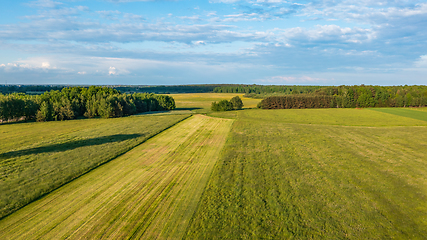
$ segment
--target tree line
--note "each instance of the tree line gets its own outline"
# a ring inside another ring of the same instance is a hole
[[[213,89],[213,92],[218,93],[245,93],[247,98],[248,97],[258,98],[257,94],[258,95],[266,95],[274,93],[278,93],[283,95],[288,94],[298,94],[311,93],[324,87],[320,86],[294,86],[272,85],[257,85],[229,85],[219,86]]]
[[[291,95],[268,97],[264,99],[259,103],[258,107],[268,109],[306,108],[320,108],[331,107],[341,108],[386,107],[418,107],[427,106],[427,86],[369,86],[361,85],[359,86],[351,86],[323,87],[310,94]]]
[[[29,95],[21,93],[16,93],[4,95],[0,94],[0,118],[2,121],[17,120],[30,120],[45,121],[66,120],[84,117],[90,118],[97,117],[109,118],[126,116],[149,111],[153,111],[170,110],[175,109],[175,102],[172,97],[165,95],[158,95],[151,93],[122,94],[116,89],[105,87],[91,86],[87,88],[83,87],[66,87],[61,90],[52,90],[39,95]]]

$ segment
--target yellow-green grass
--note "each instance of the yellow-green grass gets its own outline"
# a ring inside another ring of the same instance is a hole
[[[415,110],[427,112],[427,107],[413,107],[409,109],[414,110]]]
[[[371,108],[371,110],[377,111],[381,112],[386,113],[397,116],[401,116],[424,121],[427,121],[427,112],[423,111],[418,111],[408,108]]]
[[[323,125],[357,126],[425,126],[427,125],[426,121],[402,116],[392,115],[378,111],[373,108],[367,109],[341,108],[330,108],[326,109],[293,109],[271,110],[256,109],[241,111],[235,111],[211,113],[209,115],[228,118],[242,118],[250,120],[283,123],[291,123]],[[417,114],[425,116],[426,112],[416,111],[412,111]],[[395,111],[394,108],[387,108],[391,111]]]
[[[394,239],[427,239],[427,122],[365,109],[305,109],[303,110],[259,110],[237,111],[233,126],[222,155],[218,162],[186,234],[186,239]]]
[[[0,125],[0,218],[10,213],[92,169],[118,156],[156,134],[189,116],[189,115],[169,116],[136,116],[112,119],[95,119],[73,120],[58,122],[32,123],[21,123]]]
[[[196,113],[206,113],[211,112],[210,107],[211,109],[211,103],[215,101],[217,102],[221,100],[229,100],[234,97],[238,96],[242,99],[244,106],[243,108],[256,108],[257,104],[262,100],[260,99],[255,99],[243,97],[244,94],[240,93],[190,93],[186,94],[169,94],[174,98],[176,105],[177,109],[187,109],[191,110]]]
[[[0,239],[7,239],[102,239],[155,239],[181,239],[194,212],[229,132],[233,120],[214,118],[199,115],[195,115],[150,139],[114,160],[101,166],[12,214],[0,221]]]

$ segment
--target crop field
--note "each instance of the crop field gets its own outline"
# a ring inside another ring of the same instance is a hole
[[[113,119],[96,119],[74,120],[59,122],[4,124],[0,126],[0,218],[4,216],[88,171],[112,159],[125,152],[168,127],[184,119],[190,115],[169,116],[137,116]]]
[[[99,238],[120,239],[129,238],[138,239],[142,238],[179,239],[183,236],[217,160],[231,126],[233,120],[214,118],[199,115],[195,115],[150,139],[114,160],[97,168],[37,201],[19,210],[0,221],[0,234],[2,239],[30,239],[48,238],[62,239],[67,238],[76,239]]]
[[[0,125],[0,170],[1,176],[0,195],[3,216],[30,202],[31,203],[0,220],[0,239],[88,239],[155,239],[392,239],[427,239],[427,108],[311,109],[262,110],[253,109],[260,100],[243,98],[241,94],[210,93],[206,94],[173,94],[178,110],[114,119],[92,119],[42,123],[25,123]],[[211,102],[231,98],[237,95],[242,97],[246,110],[219,112],[210,111]],[[195,113],[205,113],[210,116],[197,115],[188,116]]]
[[[186,239],[388,239],[427,239],[427,123],[421,115],[416,114],[412,115],[398,109],[392,109],[397,115],[369,109],[291,109],[289,110],[249,110],[223,113],[223,117],[234,117],[235,121],[223,153],[217,164],[186,234]],[[418,111],[426,116],[427,112]]]
[[[246,98],[242,96],[245,94],[237,93],[187,93],[185,94],[170,94],[175,100],[177,109],[185,109],[190,110],[196,113],[206,113],[211,112],[210,108],[213,101],[228,100],[236,96],[238,96],[242,99],[244,106],[243,108],[256,108],[257,104],[262,100],[258,99]]]

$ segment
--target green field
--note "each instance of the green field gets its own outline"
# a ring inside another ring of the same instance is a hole
[[[243,98],[241,94],[208,93],[204,94],[173,94],[178,110],[116,119],[93,119],[58,122],[12,124],[0,125],[1,197],[4,210],[11,211],[19,205],[10,204],[23,199],[31,203],[31,198],[21,197],[36,192],[37,200],[0,220],[0,239],[101,239],[303,239],[427,239],[427,108],[313,109],[262,110],[253,109],[260,100]],[[245,110],[223,112],[210,112],[211,102],[231,98],[238,95],[243,99]],[[44,194],[68,181],[68,183],[48,194]],[[195,113],[203,113],[210,116],[197,115],[188,116]],[[85,171],[100,166],[81,176]]]
[[[207,113],[212,111],[210,110],[212,101],[229,100],[235,96],[239,96],[242,100],[244,105],[243,109],[252,108],[256,108],[257,104],[262,100],[258,99],[246,98],[242,96],[245,94],[239,93],[192,93],[190,94],[170,94],[175,100],[177,110],[185,109],[190,110],[195,113]]]
[[[409,108],[411,109],[403,108],[373,108],[370,110],[374,110],[377,111],[394,115],[406,117],[419,120],[426,121],[427,121],[427,115],[424,110],[427,108]]]
[[[125,152],[166,128],[185,118],[190,115],[178,115],[174,116],[139,116],[111,119],[96,119],[74,120],[59,122],[3,124],[0,127],[0,218],[22,206],[32,201],[101,164],[112,159]]]
[[[427,239],[427,122],[365,109],[305,109],[303,110],[249,110],[237,112],[230,137],[227,141],[224,152],[210,180],[186,235],[186,239],[373,239]],[[223,113],[224,116],[234,116],[230,113]]]
[[[3,239],[40,239],[87,238],[98,239],[102,238],[117,239],[131,238],[135,239],[146,238],[179,239],[185,233],[186,227],[196,208],[199,200],[224,143],[231,126],[232,120],[213,118],[197,115],[178,124],[114,160],[100,167],[7,217],[0,222],[0,232]]]

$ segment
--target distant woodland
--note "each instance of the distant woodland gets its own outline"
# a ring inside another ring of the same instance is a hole
[[[300,94],[304,94],[316,92],[314,91],[324,88],[324,86],[298,86],[264,85],[228,85],[226,86],[219,86],[214,89],[213,92],[218,93],[245,93],[245,97],[259,98],[263,98],[274,95]]]
[[[181,85],[159,86],[151,86],[129,85],[110,85],[102,86],[117,90],[123,93],[154,93],[158,94],[181,93],[204,93],[213,92],[214,89],[223,85],[218,84],[213,85],[206,84],[208,85]],[[56,90],[61,91],[63,88],[72,87],[74,86],[48,85],[0,85],[0,93],[4,94],[15,93],[24,93],[32,95],[35,95],[43,93],[47,91]],[[90,86],[80,86],[87,88]]]
[[[0,121],[19,120],[31,120],[44,121],[73,119],[81,117],[101,117],[108,118],[125,116],[149,111],[170,110],[175,108],[175,103],[173,98],[167,95],[159,95],[152,93],[202,93],[206,92],[223,93],[245,93],[245,97],[258,98],[263,99],[257,107],[265,109],[317,108],[353,108],[376,107],[416,107],[427,106],[427,86],[372,86],[368,85],[352,86],[286,86],[264,85],[189,85],[167,86],[116,86],[102,87],[98,86],[82,87],[50,86],[16,86],[4,85],[0,86],[0,114]],[[234,108],[224,103],[214,103],[213,108],[215,111]]]
[[[34,120],[41,121],[66,120],[84,117],[90,118],[97,117],[109,118],[126,116],[149,111],[171,110],[175,108],[175,103],[172,97],[165,95],[158,95],[151,93],[145,93],[123,94],[117,90],[112,88],[92,86],[87,88],[83,87],[65,87],[60,90],[52,90],[39,95],[31,95],[20,93],[13,93],[5,95],[0,94],[0,118],[2,121],[17,120]]]
[[[302,108],[353,108],[376,107],[418,107],[427,106],[427,86],[349,86],[327,87],[320,88],[309,94],[294,94],[279,96],[271,96],[266,98],[261,101],[258,107],[265,109],[279,109]]]

